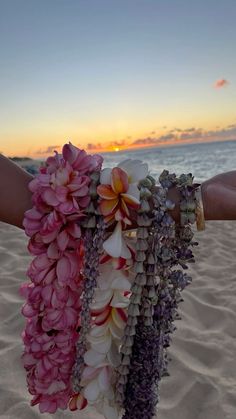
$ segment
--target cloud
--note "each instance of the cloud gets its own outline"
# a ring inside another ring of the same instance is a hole
[[[159,143],[168,141],[173,140],[175,139],[175,135],[174,135],[170,133],[169,134],[163,135],[159,137],[147,137],[138,139],[133,142],[132,145],[154,145]]]
[[[158,141],[163,142],[171,140],[174,140],[175,139],[175,135],[171,133],[168,134],[164,135],[163,135],[158,138]]]
[[[204,134],[207,137],[212,137],[220,139],[236,139],[236,125],[232,125],[232,126],[219,130],[209,131]]]
[[[184,129],[176,128],[171,130],[164,135],[152,137],[139,138],[132,142],[131,146],[157,146],[165,143],[170,144],[185,142],[195,142],[207,140],[210,141],[227,140],[231,140],[236,139],[236,124],[232,124],[224,128],[212,130],[204,130],[201,128],[193,127]]]
[[[225,79],[220,79],[216,81],[214,85],[215,88],[218,89],[223,88],[221,87],[226,87],[229,83],[230,82]]]
[[[125,145],[125,140],[120,140],[122,141],[115,141],[111,143],[111,147],[112,146],[120,147]]]
[[[100,150],[102,148],[101,143],[94,144],[92,143],[88,143],[86,148],[88,149],[86,150]]]
[[[145,138],[141,138],[136,140],[131,144],[134,145],[151,145],[156,143],[158,139],[156,138],[147,137]]]
[[[52,145],[54,146],[49,146],[45,149],[44,150],[40,149],[35,153],[38,154],[42,154],[42,155],[46,154],[50,154],[56,150],[56,149],[60,148],[60,145]]]
[[[190,128],[192,129],[187,129],[184,131],[179,135],[178,140],[183,140],[196,139],[200,138],[204,135],[202,130],[200,129]]]

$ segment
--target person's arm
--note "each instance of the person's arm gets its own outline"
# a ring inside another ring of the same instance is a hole
[[[234,171],[226,172],[215,176],[203,182],[201,186],[205,220],[236,220],[236,170]],[[179,204],[180,196],[178,191],[176,188],[172,188],[169,192],[168,197],[176,203],[176,206],[174,210],[170,212],[173,217],[175,221],[179,221]]]
[[[25,211],[32,208],[31,193],[28,188],[28,184],[33,177],[32,176],[9,159],[0,154],[0,221],[23,228],[22,223]]]

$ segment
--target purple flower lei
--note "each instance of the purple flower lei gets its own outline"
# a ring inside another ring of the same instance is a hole
[[[102,246],[104,238],[105,224],[102,216],[98,215],[95,201],[97,197],[96,188],[99,178],[99,174],[95,172],[91,176],[90,194],[91,198],[91,202],[87,210],[87,217],[83,225],[85,229],[84,238],[84,245],[85,253],[84,257],[83,284],[84,289],[81,297],[82,305],[80,316],[79,338],[76,344],[76,358],[73,370],[72,381],[74,391],[78,393],[82,388],[80,384],[81,377],[84,367],[84,355],[87,349],[87,335],[91,326],[91,319],[90,306],[93,300],[95,289],[97,285],[97,280],[99,273],[99,257],[102,250]]]

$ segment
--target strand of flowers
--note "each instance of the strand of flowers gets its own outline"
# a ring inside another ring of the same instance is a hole
[[[138,322],[138,317],[140,313],[140,309],[139,308],[141,300],[143,288],[146,285],[147,279],[144,268],[144,262],[146,259],[146,252],[148,248],[148,243],[147,239],[149,235],[148,227],[151,223],[146,214],[150,211],[150,207],[148,203],[148,199],[151,195],[150,191],[152,184],[147,178],[142,182],[140,182],[141,191],[140,196],[140,207],[138,211],[137,224],[138,224],[136,249],[134,270],[136,275],[131,287],[131,292],[130,303],[128,309],[128,317],[120,350],[121,355],[121,362],[117,369],[116,386],[116,402],[122,407],[125,399],[125,391],[130,369],[130,362],[132,354],[132,349],[134,342],[134,338],[136,331],[136,326]]]
[[[99,257],[102,251],[102,247],[104,239],[105,224],[103,218],[98,214],[97,207],[97,186],[100,176],[100,172],[94,172],[91,176],[91,182],[89,190],[91,199],[91,202],[86,210],[87,218],[83,221],[84,233],[84,257],[83,280],[83,290],[81,298],[82,302],[78,330],[79,328],[79,338],[76,344],[76,357],[72,377],[72,385],[74,393],[69,405],[71,410],[84,409],[87,405],[87,400],[84,398],[81,383],[80,385],[83,370],[85,366],[84,357],[89,345],[87,338],[92,322],[90,307],[94,297],[95,290],[97,286],[97,278],[99,274]]]
[[[166,211],[168,207],[172,207],[172,203],[166,200],[166,193],[168,189],[163,189],[159,197],[159,211],[154,212],[157,220],[154,224],[153,236],[156,240],[155,247],[156,252],[152,254],[148,270],[152,273],[155,259],[159,262],[157,266],[160,282],[156,288],[158,303],[154,308],[154,317],[153,315],[154,326],[145,326],[145,318],[139,317],[133,350],[130,373],[126,389],[126,398],[124,404],[126,409],[124,419],[141,418],[145,416],[146,419],[152,418],[155,413],[155,407],[159,399],[158,390],[158,383],[163,375],[168,375],[167,366],[167,350],[170,340],[169,333],[171,333],[176,329],[172,325],[177,306],[176,293],[170,294],[171,288],[169,282],[170,269],[176,262],[176,258],[174,250],[175,246],[174,222]],[[148,289],[147,284],[143,291],[145,297],[142,301],[142,306],[148,306]],[[185,277],[185,286],[191,281]],[[155,302],[155,298],[149,302],[150,303]],[[149,249],[153,248],[149,243]]]
[[[90,307],[94,297],[95,289],[97,286],[97,278],[99,274],[99,258],[102,248],[105,226],[102,217],[98,217],[95,229],[91,228],[87,228],[85,232],[84,247],[85,247],[84,256],[83,283],[82,306],[80,316],[79,338],[76,344],[76,359],[72,378],[73,384],[73,388],[76,394],[74,396],[70,404],[72,410],[76,410],[79,397],[82,387],[80,383],[84,366],[84,355],[88,348],[87,336],[91,326],[92,321]],[[86,407],[86,402],[84,400],[83,407]],[[72,409],[72,405],[74,402],[74,408]]]
[[[26,233],[30,237],[29,250],[35,257],[30,266],[28,273],[32,283],[24,285],[21,291],[27,300],[21,312],[27,319],[26,327],[23,336],[25,347],[23,358],[26,371],[29,391],[33,396],[32,405],[38,404],[41,412],[54,413],[58,408],[65,409],[72,393],[70,378],[75,355],[75,344],[78,337],[77,326],[80,307],[81,283],[81,231],[79,223],[84,216],[84,209],[88,206],[90,199],[88,192],[90,181],[89,175],[92,171],[101,169],[102,159],[98,156],[90,156],[70,144],[63,147],[62,156],[58,155],[47,159],[46,166],[40,169],[40,174],[36,176],[29,186],[33,194],[34,207],[25,214],[24,225]]]
[[[181,197],[180,208],[180,212],[181,216],[180,223],[175,225],[175,250],[174,255],[172,252],[172,265],[180,265],[181,269],[172,270],[169,275],[169,297],[166,295],[165,306],[166,311],[170,310],[169,318],[172,322],[176,319],[181,319],[181,318],[177,311],[178,303],[184,301],[181,295],[181,291],[192,282],[192,278],[181,270],[183,269],[187,269],[186,261],[188,263],[194,262],[194,256],[189,246],[195,246],[199,243],[192,241],[194,234],[189,224],[193,224],[196,219],[195,211],[196,205],[195,191],[201,185],[197,184],[193,184],[193,176],[190,174],[186,175],[182,174],[178,179],[175,174],[169,174],[168,171],[164,171],[160,178],[161,185],[170,187],[177,186],[179,189]],[[167,350],[165,350],[166,368],[164,368],[163,375],[168,375],[167,366]],[[169,345],[170,337],[167,333],[166,340],[166,349]],[[168,327],[172,327],[167,325],[166,329],[168,332]]]
[[[152,418],[155,412],[155,406],[157,402],[157,394],[155,386],[160,370],[160,352],[162,345],[160,345],[161,335],[153,323],[153,306],[156,301],[156,287],[157,283],[156,272],[157,271],[155,250],[154,246],[155,232],[153,228],[153,218],[149,216],[149,223],[151,224],[149,231],[147,255],[145,263],[145,269],[147,280],[142,290],[141,308],[136,329],[130,370],[126,387],[124,404],[125,412],[123,416],[124,419],[141,418]],[[153,190],[153,182],[151,185]]]
[[[113,232],[103,244],[104,254],[101,259],[98,279],[94,297],[94,302],[91,306],[92,324],[86,339],[90,345],[84,355],[85,368],[82,373],[80,384],[83,388],[82,393],[90,405],[92,405],[108,419],[118,418],[119,412],[114,402],[114,368],[120,363],[119,348],[127,318],[127,308],[129,301],[127,295],[130,291],[130,283],[132,275],[130,269],[133,263],[133,253],[132,244],[122,231],[123,223],[131,223],[129,208],[137,208],[139,204],[139,192],[136,185],[142,173],[147,171],[146,165],[142,165],[140,161],[127,161],[112,169],[104,169],[101,174],[98,192],[101,199],[99,207],[107,223],[116,221],[116,226]]]

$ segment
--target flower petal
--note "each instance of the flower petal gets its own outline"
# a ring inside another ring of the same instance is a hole
[[[123,193],[122,196],[122,200],[124,200],[126,204],[127,205],[132,208],[134,209],[138,209],[140,205],[140,201],[131,195],[130,195],[127,193]]]
[[[95,343],[92,342],[92,349],[96,350],[96,352],[98,352],[102,354],[107,354],[107,353],[110,349],[112,341],[111,334],[108,332],[105,336],[104,335],[102,340],[100,337],[99,341],[98,341]]]
[[[108,323],[101,325],[103,326],[96,327],[92,327],[89,334],[92,336],[96,337],[104,335],[107,331],[108,330],[109,322],[106,322]]]
[[[85,398],[91,402],[93,402],[98,398],[100,391],[99,387],[98,382],[97,380],[94,380],[88,384],[84,389],[84,394]]]
[[[126,259],[130,258],[131,256],[130,250],[128,248],[122,236],[122,229],[121,222],[118,222],[116,227],[114,231],[108,239],[103,243],[103,247],[104,249],[110,256],[118,258],[118,257],[122,257]]]
[[[106,185],[100,184],[97,188],[97,192],[100,197],[106,200],[117,199],[117,193],[113,191],[112,187],[110,185]]]
[[[57,237],[57,243],[60,250],[63,251],[65,250],[67,246],[69,241],[69,237],[66,231],[67,230],[64,230],[60,232]]]
[[[117,199],[103,200],[101,201],[99,207],[102,214],[104,216],[110,215],[114,210],[118,204],[118,199],[116,198]]]
[[[125,324],[127,320],[127,316],[126,311],[122,308],[113,308],[112,311],[112,318],[114,322],[118,328],[122,328],[123,329]]]
[[[121,308],[126,308],[129,304],[129,298],[124,296],[123,293],[116,291],[118,292],[115,292],[111,302],[110,304],[112,307]]]
[[[103,409],[103,412],[105,419],[117,419],[119,418],[119,414],[117,408],[112,406],[108,405],[107,401],[105,405],[104,403]]]
[[[111,184],[112,188],[117,194],[127,192],[129,186],[127,173],[125,171],[118,167],[116,167],[112,169],[111,176]]]
[[[92,380],[98,375],[99,371],[97,368],[86,366],[83,371],[82,374],[81,379],[81,383],[79,383],[83,386],[87,384],[85,383]]]
[[[55,206],[59,204],[59,201],[56,196],[55,191],[51,190],[53,189],[47,188],[44,192],[43,190],[42,196],[45,202],[49,205]]]
[[[101,170],[100,179],[100,184],[106,184],[111,185],[111,173],[112,169],[108,168]]]
[[[113,322],[115,321],[110,321],[109,324],[109,328],[112,335],[114,339],[120,340],[122,338],[123,334],[123,329],[120,328],[116,326],[117,325]]]
[[[109,305],[102,313],[97,316],[96,317],[95,321],[93,322],[98,326],[103,325],[107,320],[110,315],[110,310]]]
[[[129,187],[127,191],[127,194],[132,196],[138,200],[139,202],[140,200],[140,192],[137,186],[137,184],[133,183],[128,185],[130,186]]]
[[[120,355],[118,351],[118,348],[114,341],[113,340],[111,347],[111,348],[107,355],[108,360],[110,365],[116,368],[117,367],[120,365],[121,359]]]
[[[107,367],[102,368],[98,376],[98,383],[101,391],[106,392],[109,388],[110,384],[111,386],[110,380],[111,382],[111,373],[110,369],[106,366]]]
[[[82,394],[75,394],[72,398],[69,403],[69,409],[72,411],[78,410],[76,409],[83,410],[87,405],[87,401]]]
[[[114,280],[113,280],[111,285],[112,289],[119,290],[130,290],[131,286],[130,282],[129,282],[125,276],[121,274],[119,276],[119,272],[117,272],[117,275]]]
[[[90,349],[85,353],[84,358],[85,363],[89,366],[95,367],[95,366],[97,367],[102,363],[104,362],[106,355],[107,354],[104,354],[97,352],[93,349]]]
[[[148,175],[148,165],[144,163],[143,164],[141,160],[137,160],[127,159],[119,164],[118,167],[119,167],[123,169],[127,172],[129,180],[129,183],[133,183],[138,182],[143,179]]]

